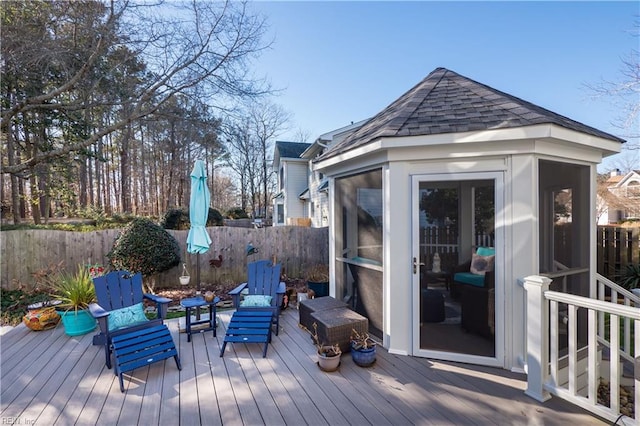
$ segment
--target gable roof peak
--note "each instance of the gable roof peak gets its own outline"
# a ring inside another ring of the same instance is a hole
[[[300,158],[301,154],[311,145],[310,143],[298,142],[276,141],[275,143],[277,152],[281,158]]]

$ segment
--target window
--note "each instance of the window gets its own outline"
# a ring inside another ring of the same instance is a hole
[[[379,337],[382,337],[382,313],[383,213],[382,169],[371,171],[338,179],[335,182],[335,195],[336,229],[342,229],[342,235],[336,236],[335,247],[341,258],[345,258],[349,263],[336,262],[336,294],[340,299],[347,300],[354,305],[355,311],[369,318],[370,332]]]
[[[546,273],[571,268],[583,268],[589,266],[589,237],[590,233],[589,210],[589,167],[541,160],[539,165],[540,193],[540,273]],[[570,292],[577,294],[586,295],[584,288],[577,288]]]
[[[336,180],[336,187],[339,198],[338,203],[344,207],[343,225],[345,230],[344,241],[347,257],[360,257],[382,263],[382,237],[383,233],[382,208],[383,204],[382,195],[382,170],[376,170]]]
[[[588,166],[539,160],[539,218],[540,222],[539,237],[539,269],[542,274],[553,273],[553,280],[550,286],[551,290],[588,297],[590,292],[589,272],[591,223],[590,218],[590,170]],[[581,309],[578,313],[578,348],[586,346],[588,325],[587,310]],[[560,327],[568,316],[568,307],[561,303],[559,307]],[[558,342],[561,352],[567,350],[568,344],[567,334],[561,334]]]
[[[284,166],[283,164],[280,168],[280,173],[279,171],[280,176],[279,183],[279,188],[281,191],[284,187]]]
[[[277,223],[281,224],[284,223],[284,205],[282,204],[278,204],[276,207],[277,211],[276,214],[277,219]]]

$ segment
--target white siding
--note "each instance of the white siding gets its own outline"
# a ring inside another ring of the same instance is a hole
[[[313,203],[313,209],[309,208],[312,213],[311,217],[312,221],[311,227],[324,227],[329,225],[329,220],[328,216],[329,206],[327,191],[320,192],[318,189],[324,180],[324,178],[320,179],[318,172],[314,172],[310,178],[309,186],[310,192],[310,197],[309,204]]]
[[[285,223],[288,218],[298,218],[305,217],[304,204],[299,195],[306,189],[308,184],[307,179],[307,173],[308,163],[305,161],[288,161],[284,160],[285,174],[285,186],[284,190],[285,208]]]

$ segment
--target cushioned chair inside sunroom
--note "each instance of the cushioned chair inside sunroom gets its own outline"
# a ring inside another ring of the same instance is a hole
[[[495,249],[488,247],[479,247],[473,255],[472,259],[455,268],[451,293],[453,297],[459,299],[461,306],[461,325],[464,330],[487,337],[492,337],[494,333],[495,279],[494,267],[495,255]]]

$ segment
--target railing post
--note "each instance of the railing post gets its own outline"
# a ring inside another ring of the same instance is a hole
[[[544,389],[549,373],[549,304],[543,294],[550,289],[551,278],[535,275],[524,278],[524,286],[527,297],[526,303],[527,321],[526,325],[527,343],[527,387],[525,394],[541,402],[548,400],[551,396],[549,392]]]

